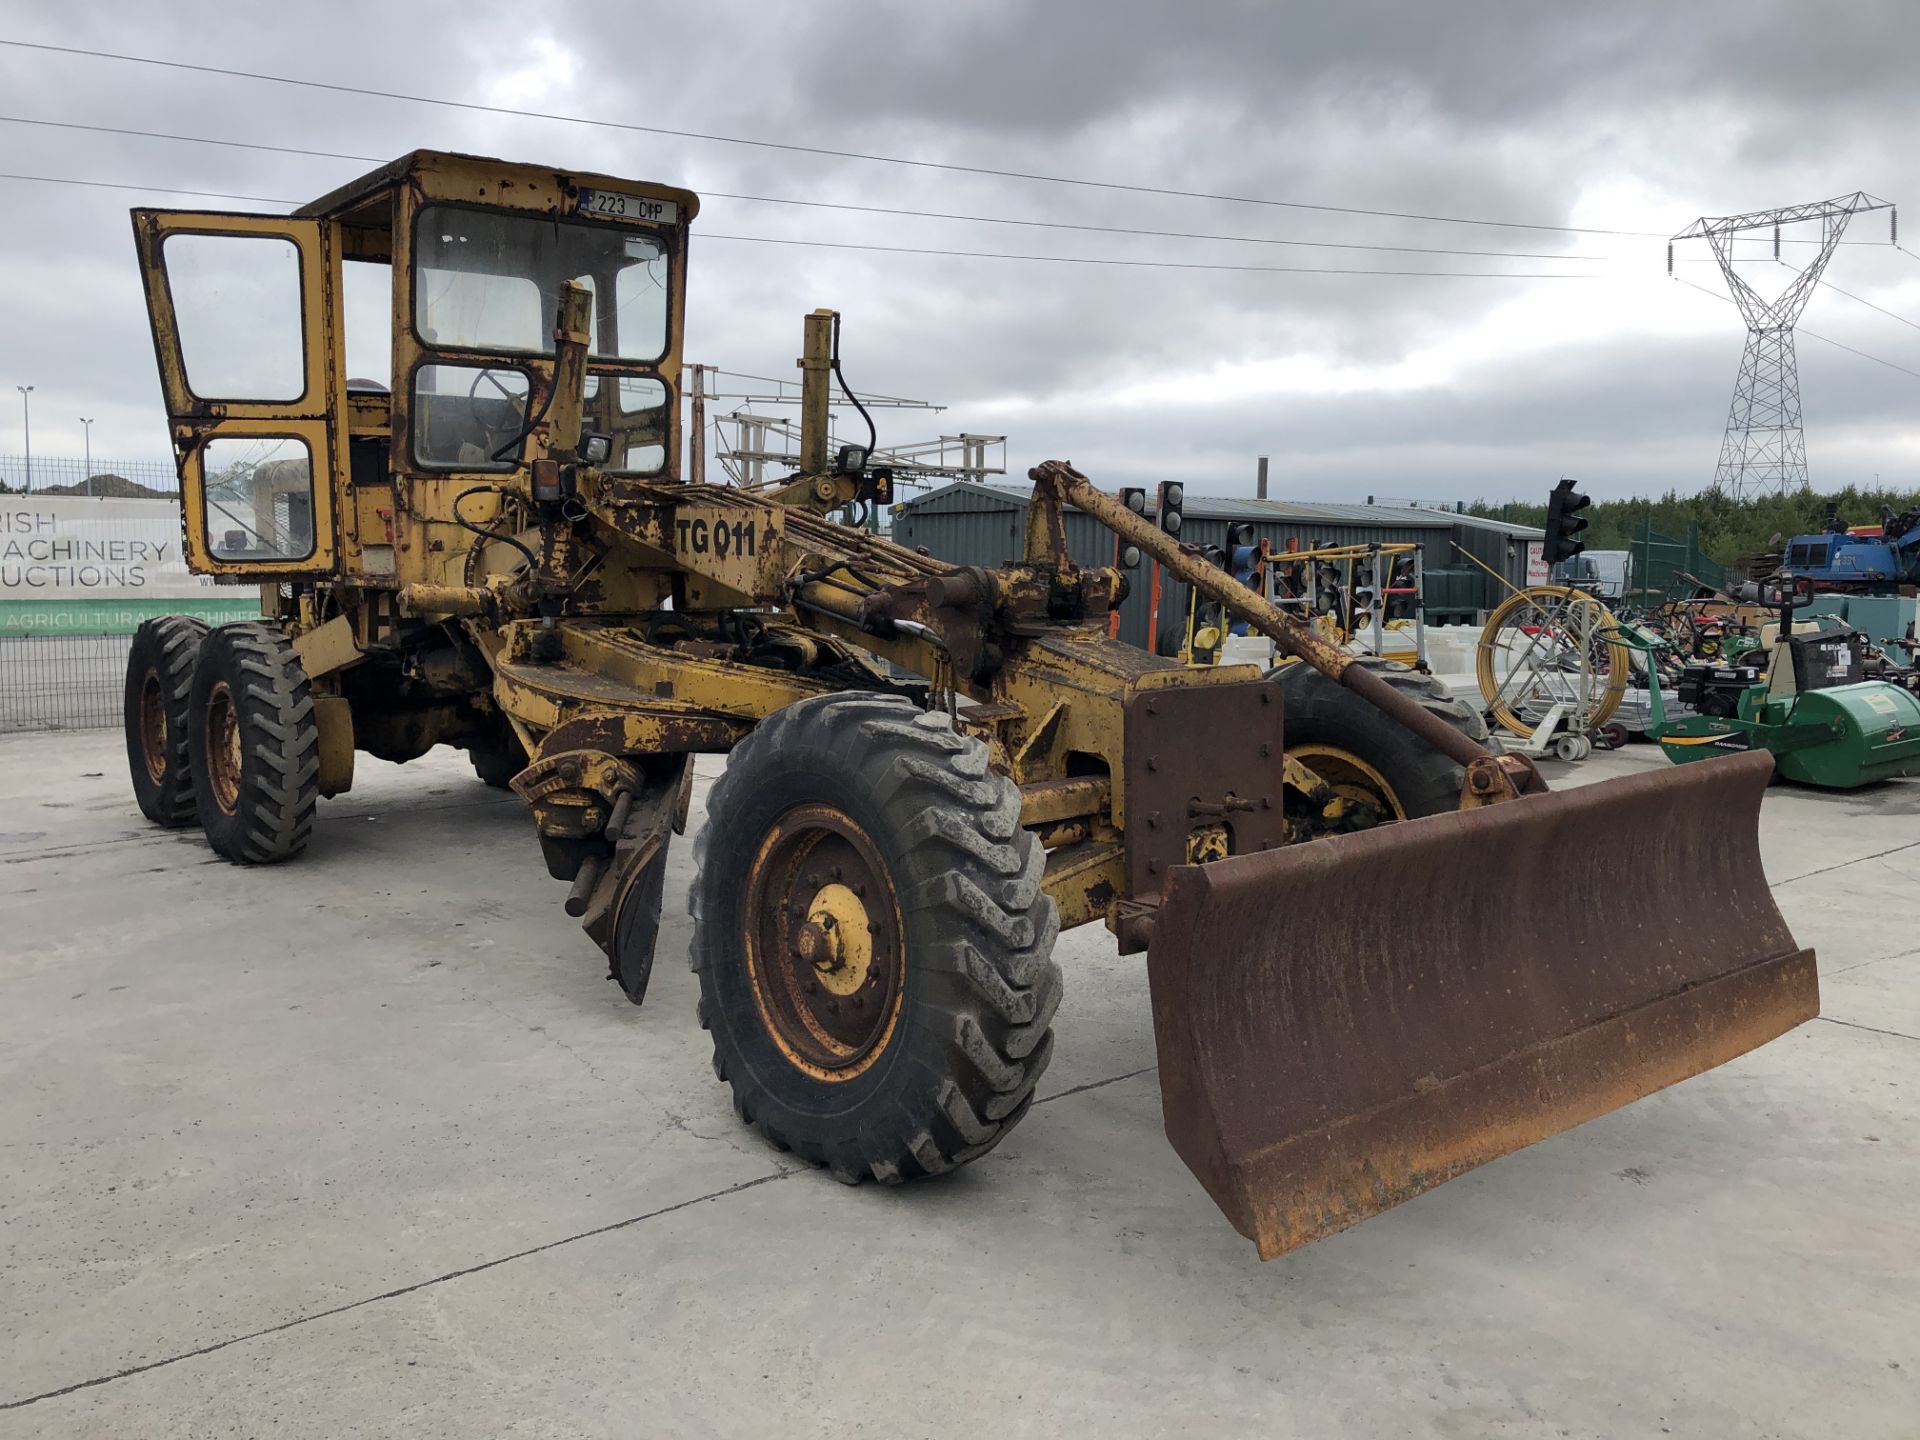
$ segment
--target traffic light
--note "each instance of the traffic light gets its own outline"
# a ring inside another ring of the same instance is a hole
[[[1146,508],[1146,492],[1144,488],[1136,487],[1122,487],[1119,491],[1119,499],[1124,507],[1135,514],[1144,516]]]
[[[1591,503],[1590,498],[1577,492],[1571,479],[1563,477],[1557,483],[1549,498],[1545,527],[1543,558],[1549,566],[1578,555],[1586,548],[1582,537],[1589,523],[1582,513]]]
[[[1226,563],[1222,566],[1242,585],[1252,586],[1259,561],[1258,532],[1253,524],[1243,522],[1229,525],[1227,530]]]
[[[1157,492],[1157,506],[1156,517],[1158,526],[1163,532],[1176,539],[1180,537],[1183,526],[1182,508],[1184,497],[1184,485],[1178,482],[1160,482]]]

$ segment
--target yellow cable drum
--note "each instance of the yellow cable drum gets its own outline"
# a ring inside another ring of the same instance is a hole
[[[1476,675],[1483,699],[1498,724],[1516,735],[1530,735],[1554,703],[1567,705],[1567,729],[1583,734],[1605,724],[1617,710],[1630,680],[1631,649],[1617,638],[1616,620],[1606,606],[1587,593],[1571,587],[1546,585],[1515,592],[1491,614],[1482,631],[1476,657]]]

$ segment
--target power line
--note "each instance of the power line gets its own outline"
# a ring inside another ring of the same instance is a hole
[[[1043,229],[1279,246],[1465,257],[1592,261],[1605,260],[1605,256],[1551,252],[1523,252],[1305,240],[1289,238],[1177,231],[919,210],[915,209],[743,194],[701,189],[701,199],[717,199],[883,215]],[[380,157],[57,120],[0,115],[0,122],[167,141],[372,164],[386,163]]]
[[[1848,292],[1829,281],[1822,280],[1820,283],[1826,288],[1897,321],[1913,329],[1920,330],[1920,323],[1891,311],[1873,302]]]
[[[1807,330],[1803,327],[1798,327],[1798,333],[1820,341],[1834,347],[1920,380],[1920,371],[1908,368]]]
[[[901,247],[859,243],[719,234],[702,230],[701,241],[723,240],[890,253],[1142,268],[1237,272],[1307,274],[1389,277],[1533,279],[1605,279],[1610,277],[1591,272],[1486,272],[1273,266],[1028,254],[916,247]]]
[[[1609,278],[1593,272],[1490,272],[1250,265],[993,252],[729,234],[703,230],[697,232],[702,243],[714,240],[881,253],[1117,267],[1252,273],[1308,274],[1377,277],[1531,279],[1600,279]],[[186,195],[290,206],[306,203],[281,197],[265,197],[63,177],[0,172],[0,180],[69,185],[150,193]]]
[[[1290,201],[1151,186],[927,160],[680,129],[553,112],[531,110],[115,52],[0,38],[0,46],[170,69],[510,117],[568,123],[620,131],[945,172],[1064,185],[1128,193],[1414,221],[1562,233],[1667,238],[1659,232],[1652,232],[1516,222]]]
[[[1920,370],[1913,370],[1810,331],[1803,326],[1796,326],[1796,332],[1880,365],[1920,379]],[[1676,282],[1727,303],[1737,303],[1727,296],[1679,276],[1673,276]]]
[[[54,177],[0,172],[0,180],[72,185],[81,187],[244,201],[248,202],[291,206],[302,203],[278,197],[269,197],[202,190],[113,182],[104,182],[68,177]]]

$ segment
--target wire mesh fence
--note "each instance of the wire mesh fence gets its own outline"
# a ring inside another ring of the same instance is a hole
[[[1642,605],[1658,604],[1678,592],[1691,590],[1693,580],[1715,587],[1724,586],[1729,579],[1726,570],[1707,555],[1700,544],[1697,529],[1691,527],[1685,540],[1667,536],[1644,524],[1630,539],[1632,598]]]
[[[110,635],[55,635],[0,638],[0,733],[62,729],[102,728],[121,725],[127,656],[132,638],[130,634]]]
[[[211,624],[242,617],[258,608],[245,589],[205,591],[178,588],[187,578],[180,563],[176,476],[166,462],[87,460],[80,456],[0,456],[0,733],[118,726],[121,722],[126,659],[134,630],[150,615],[174,612],[202,614]]]
[[[87,460],[83,457],[0,455],[0,493],[90,495],[105,498],[172,498],[178,494],[177,474],[170,462],[149,460]]]

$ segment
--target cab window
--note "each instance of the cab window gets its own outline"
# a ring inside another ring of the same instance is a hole
[[[655,236],[603,222],[558,219],[437,205],[423,207],[416,223],[415,326],[423,343],[448,348],[550,355],[562,284],[570,280],[585,285],[599,297],[614,296],[612,316],[596,298],[589,352],[597,356],[644,361],[657,359],[666,352],[668,259]]]
[[[658,473],[665,464],[668,417],[668,390],[662,381],[651,377],[589,374],[586,381],[584,416],[585,429],[613,437],[612,455],[606,467],[611,472],[637,475]]]
[[[165,236],[163,258],[188,388],[200,400],[249,403],[290,403],[302,400],[306,388],[300,253],[292,239],[273,235],[224,235],[178,232]]]
[[[207,441],[201,451],[204,516],[208,548],[214,559],[231,562],[303,561],[314,553],[312,455],[306,442],[293,436],[217,436]]]
[[[526,427],[530,384],[526,372],[506,366],[436,363],[416,367],[410,414],[413,460],[424,468],[471,470],[513,470]]]

